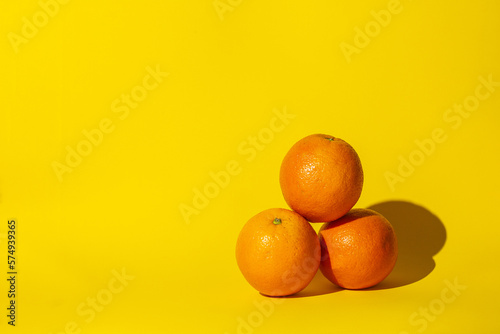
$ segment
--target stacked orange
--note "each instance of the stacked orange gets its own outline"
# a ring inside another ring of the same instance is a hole
[[[355,150],[345,140],[322,134],[313,134],[302,139],[292,146],[284,158],[280,170],[280,184],[285,201],[293,211],[285,209],[270,209],[257,214],[246,223],[239,235],[236,246],[236,259],[242,274],[253,287],[264,295],[275,296],[285,296],[299,292],[309,284],[319,268],[325,277],[338,286],[349,289],[361,289],[374,286],[387,277],[394,267],[397,257],[397,239],[391,224],[381,215],[373,210],[363,209],[352,209],[360,197],[363,184],[363,171],[359,157]],[[310,223],[323,222],[318,238]]]

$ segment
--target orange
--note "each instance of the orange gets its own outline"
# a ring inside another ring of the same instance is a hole
[[[311,222],[327,222],[335,220],[347,213],[357,202],[361,194],[363,183],[363,172],[360,160],[355,150],[344,140],[323,134],[314,134],[300,140],[292,146],[282,161],[280,172],[280,184],[283,195],[288,205],[295,211]]]
[[[388,276],[396,263],[398,251],[396,235],[390,222],[380,214],[372,210],[366,209],[354,209],[338,220],[324,224],[319,231],[319,236],[322,255],[320,269],[324,276],[338,286],[349,289],[361,289],[371,287],[379,283]]]
[[[318,237],[311,225],[300,215],[292,211],[285,209],[276,208],[263,211],[251,218],[243,227],[239,235],[236,246],[236,259],[240,270],[248,283],[261,293],[270,296],[284,296],[293,294],[302,290],[308,285],[318,271],[321,253]]]

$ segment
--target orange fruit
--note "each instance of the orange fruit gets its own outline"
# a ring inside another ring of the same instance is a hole
[[[302,290],[308,285],[318,271],[321,253],[318,237],[311,225],[300,215],[292,211],[285,209],[276,208],[262,211],[250,219],[243,227],[238,237],[236,248],[236,259],[240,270],[248,283],[261,293],[270,296],[284,296],[293,294]]]
[[[390,222],[380,214],[372,210],[366,209],[354,209],[338,220],[326,223],[320,228],[319,235],[322,255],[320,269],[324,276],[338,286],[349,289],[361,289],[371,287],[379,283],[389,275],[396,262],[398,251],[396,235]]]
[[[355,150],[344,140],[323,134],[314,134],[300,140],[292,146],[282,161],[280,172],[280,184],[283,195],[288,205],[295,211],[311,222],[327,222],[335,220],[347,213],[357,202],[361,194],[363,183],[363,172],[360,160]]]

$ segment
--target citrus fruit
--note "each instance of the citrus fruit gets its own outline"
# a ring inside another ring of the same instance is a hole
[[[238,266],[248,283],[261,293],[270,296],[284,296],[293,294],[302,290],[308,285],[318,271],[321,253],[318,237],[311,225],[300,215],[290,210],[277,208],[262,211],[250,219],[243,227],[238,237],[236,248],[236,258]]]
[[[324,276],[338,286],[349,289],[361,289],[371,287],[379,283],[389,275],[396,262],[398,251],[396,235],[390,222],[380,214],[372,210],[366,209],[354,209],[338,220],[326,223],[319,229],[319,236],[322,255],[320,269]]]
[[[363,184],[363,172],[360,160],[355,150],[344,140],[323,134],[314,134],[300,140],[292,146],[282,161],[280,172],[280,184],[283,195],[288,205],[295,211],[311,222],[327,222],[335,220],[347,213],[356,203],[360,196]]]

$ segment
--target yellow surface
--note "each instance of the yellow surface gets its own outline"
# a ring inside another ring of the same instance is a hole
[[[284,1],[228,0],[212,1],[3,1],[0,5],[0,247],[2,263],[0,290],[1,333],[332,333],[498,333],[499,223],[495,212],[500,199],[498,126],[500,119],[500,3],[496,1]],[[375,207],[393,222],[400,238],[401,256],[393,275],[376,288],[365,291],[339,291],[318,275],[310,286],[294,298],[269,299],[252,290],[238,270],[233,252],[240,227],[255,213],[271,207],[286,207],[278,184],[279,163],[292,143],[311,133],[327,133],[347,140],[359,152],[365,172],[365,185],[357,207]],[[16,219],[16,327],[8,326],[7,220]]]

